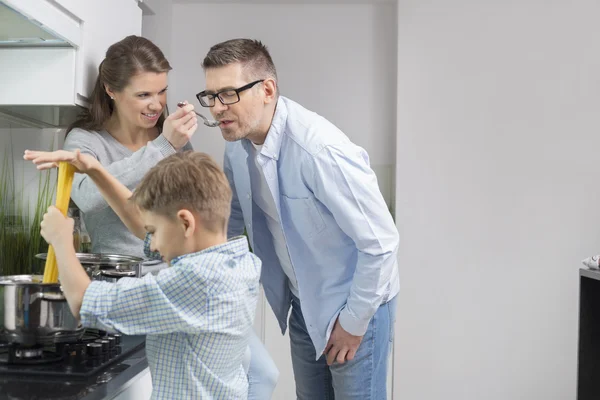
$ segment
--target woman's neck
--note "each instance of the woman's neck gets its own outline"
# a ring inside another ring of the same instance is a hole
[[[146,145],[148,141],[154,140],[159,135],[159,131],[157,127],[147,128],[136,126],[132,126],[121,120],[115,112],[105,125],[106,131],[118,141],[126,147],[135,151]]]

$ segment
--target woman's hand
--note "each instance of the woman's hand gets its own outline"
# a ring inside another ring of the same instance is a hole
[[[177,151],[184,147],[188,142],[198,127],[197,118],[194,110],[194,106],[190,104],[186,104],[186,105],[177,109],[177,111],[167,117],[164,122],[162,134]]]
[[[25,150],[23,159],[32,161],[36,165],[38,170],[50,169],[58,167],[58,162],[65,161],[73,165],[79,173],[88,173],[98,168],[100,164],[98,160],[90,155],[81,153],[79,149],[78,149],[73,152],[61,150],[50,152]]]

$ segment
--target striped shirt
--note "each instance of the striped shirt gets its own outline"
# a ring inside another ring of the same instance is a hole
[[[116,283],[93,281],[86,290],[80,314],[83,326],[115,331],[131,335],[147,335],[146,352],[153,383],[152,399],[246,399],[248,388],[247,378],[242,363],[252,327],[258,295],[261,264],[259,259],[250,252],[246,237],[239,237],[196,253],[185,255],[172,260],[171,267],[160,271],[156,276],[149,274],[142,278],[122,278]]]

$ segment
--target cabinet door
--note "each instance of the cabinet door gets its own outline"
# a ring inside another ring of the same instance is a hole
[[[81,45],[82,35],[82,27],[81,20],[76,16],[65,10],[60,3],[46,0],[0,0],[0,3],[3,3],[31,20],[36,24],[42,26],[44,30],[48,31],[54,35],[70,43],[73,47],[77,47]]]
[[[85,8],[78,11],[82,13],[83,25],[83,42],[78,55],[77,66],[78,75],[76,83],[77,103],[84,103],[91,94],[98,74],[98,68],[109,46],[129,35],[141,35],[142,11],[136,1],[112,0],[85,1]],[[59,0],[65,4],[74,2],[79,5],[80,1],[66,0]]]

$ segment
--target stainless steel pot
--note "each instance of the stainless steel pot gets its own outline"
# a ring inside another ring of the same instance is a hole
[[[109,269],[105,270],[101,270],[99,274],[96,279],[98,280],[111,282],[115,282],[124,277],[136,277],[135,271],[131,270],[126,270]]]
[[[59,283],[42,283],[43,275],[14,275],[10,276],[0,276],[0,320],[2,324],[0,328],[0,340],[27,345],[55,343],[79,338],[83,333],[83,328],[73,315],[63,294]]]
[[[124,255],[110,254],[84,253],[77,253],[76,256],[86,271],[89,277],[94,280],[103,280],[101,274],[102,271],[112,270],[119,271],[134,271],[133,277],[142,277],[142,265],[144,259],[137,257]],[[44,260],[47,258],[47,253],[41,253],[36,255],[36,258]]]

